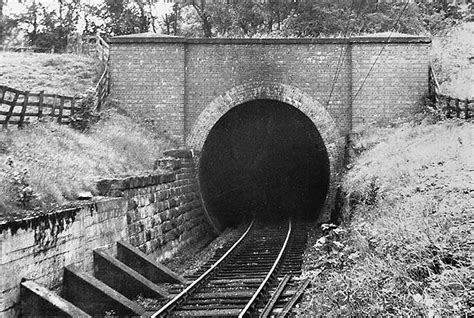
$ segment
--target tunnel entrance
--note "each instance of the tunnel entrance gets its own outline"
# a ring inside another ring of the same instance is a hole
[[[204,144],[200,163],[199,174],[202,196],[209,213],[218,219],[222,226],[229,226],[238,224],[254,215],[267,220],[277,220],[289,215],[306,220],[316,220],[322,208],[328,191],[330,174],[328,153],[321,137],[313,122],[302,112],[288,104],[276,100],[260,99],[244,103],[233,108],[218,120],[211,130]]]

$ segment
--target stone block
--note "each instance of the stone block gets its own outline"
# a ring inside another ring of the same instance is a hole
[[[31,280],[27,280],[21,283],[20,291],[21,297],[21,317],[49,317],[53,316],[60,317],[91,317],[91,316],[58,295],[49,290],[43,286]]]
[[[145,309],[125,297],[99,280],[80,271],[73,264],[64,268],[63,291],[64,298],[90,315],[95,316],[104,316],[106,312],[114,311],[115,315],[126,316],[135,316],[145,314]]]
[[[117,258],[129,266],[154,283],[172,283],[185,284],[186,280],[162,265],[156,262],[148,256],[132,246],[122,241],[117,243]]]
[[[95,277],[121,294],[130,299],[135,299],[140,295],[151,298],[159,299],[169,297],[169,294],[163,289],[159,287],[136,271],[120,261],[109,255],[105,251],[98,249],[94,251],[94,271]]]

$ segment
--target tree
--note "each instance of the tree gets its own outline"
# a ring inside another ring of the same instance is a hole
[[[212,37],[212,21],[211,16],[209,10],[207,10],[207,5],[205,0],[194,0],[193,2],[192,0],[192,5],[200,19],[201,23],[202,32],[204,37],[208,38]]]
[[[166,34],[171,34],[178,35],[180,31],[179,28],[179,23],[181,19],[181,7],[176,3],[173,5],[173,9],[171,13],[167,14],[164,15],[162,23],[162,31]]]
[[[129,34],[144,32],[148,31],[150,20],[144,8],[142,1],[118,0],[106,0],[100,11],[100,17],[105,21],[105,25],[103,27],[103,31],[109,36]]]

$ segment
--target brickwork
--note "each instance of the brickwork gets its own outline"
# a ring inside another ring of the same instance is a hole
[[[230,44],[207,44],[192,44],[187,46],[187,58],[186,63],[187,73],[185,109],[185,120],[186,134],[190,133],[199,115],[215,98],[236,87],[256,82],[266,82],[277,83],[297,88],[316,101],[325,106],[333,118],[337,120],[339,130],[344,133],[350,131],[350,122],[347,113],[347,109],[350,105],[350,96],[348,60],[349,56],[342,54],[346,58],[341,58],[340,72],[329,105],[327,105],[341,50],[347,49],[347,44],[341,43],[301,44],[234,45]]]
[[[184,152],[184,158],[177,159],[170,157],[159,160],[157,165],[172,170],[168,172],[144,176],[103,180],[98,182],[99,192],[116,198],[99,197],[78,207],[0,224],[0,259],[1,271],[0,291],[2,295],[0,305],[0,316],[12,317],[17,315],[21,278],[28,278],[50,289],[59,289],[62,283],[63,267],[72,264],[89,273],[93,274],[93,250],[100,247],[114,251],[116,241],[124,240],[160,260],[170,257],[180,249],[200,240],[205,240],[214,234],[203,210],[197,184],[193,159],[190,152]]]
[[[399,117],[409,116],[428,89],[428,38],[408,37],[390,38],[390,43],[385,44],[387,38],[315,39],[188,39],[180,37],[163,37],[137,34],[133,36],[125,36],[112,39],[111,64],[112,87],[111,92],[112,96],[122,101],[124,107],[147,118],[154,118],[158,127],[173,132],[168,134],[185,141],[194,128],[199,117],[215,99],[238,87],[256,82],[275,83],[296,88],[324,107],[333,119],[340,134],[344,136],[350,133],[362,123],[377,121],[385,123]],[[361,92],[357,92],[367,74],[369,74]],[[376,60],[375,66],[369,71]]]
[[[411,43],[383,45],[376,43],[353,44],[352,51],[353,60],[352,83],[353,103],[352,107],[353,117],[353,130],[357,130],[362,125],[375,122],[383,123],[396,121],[399,117],[410,116],[428,91],[428,45],[422,45]]]
[[[110,69],[113,91],[112,97],[120,101],[126,101],[125,105],[129,105],[133,107],[126,109],[132,114],[158,127],[162,133],[182,141],[184,132],[184,110],[183,106],[185,90],[184,64],[185,53],[183,45],[170,43],[162,46],[157,46],[146,44],[134,47],[118,46],[111,47],[110,56]]]
[[[327,219],[333,204],[340,160],[343,156],[344,142],[343,138],[362,125],[376,121],[386,123],[411,114],[428,89],[428,39],[415,37],[393,37],[386,43],[387,37],[374,38],[366,37],[346,39],[188,39],[180,37],[164,37],[138,34],[133,36],[123,36],[112,39],[112,83],[111,92],[113,97],[122,100],[123,107],[134,112],[139,112],[147,118],[156,118],[158,127],[176,127],[172,136],[182,133],[179,137],[190,149],[201,150],[211,128],[230,109],[242,103],[257,99],[272,99],[284,102],[299,109],[311,119],[324,140],[330,161],[330,188],[321,220]],[[185,56],[170,63],[169,58],[165,58],[167,49],[169,56]],[[164,108],[149,106],[161,103],[166,100],[169,106]],[[163,76],[157,77],[155,73],[148,70],[160,69]],[[175,90],[168,90],[166,84],[169,80]],[[151,87],[154,91],[143,91],[147,87]],[[175,99],[170,100],[170,94],[176,94]]]
[[[330,188],[325,209],[321,214],[321,220],[328,220],[330,212],[333,207],[335,188],[338,180],[337,173],[344,146],[344,138],[340,136],[339,131],[332,117],[324,107],[309,95],[294,87],[265,81],[266,82],[251,82],[232,89],[210,102],[206,109],[201,112],[193,127],[193,129],[188,135],[186,142],[192,149],[201,150],[211,129],[221,117],[231,109],[247,101],[258,99],[270,99],[282,101],[295,107],[305,114],[314,124],[318,128],[329,156],[330,168]]]

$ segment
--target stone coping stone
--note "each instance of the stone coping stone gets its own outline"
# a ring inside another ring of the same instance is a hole
[[[145,176],[134,176],[122,178],[116,178],[97,180],[97,188],[100,195],[107,196],[120,196],[122,195],[121,191],[126,190],[144,187],[151,186],[172,182],[176,180],[176,177],[174,173],[163,173],[159,174],[152,174]]]
[[[300,44],[346,44],[369,43],[431,43],[430,37],[397,34],[392,36],[380,35],[369,35],[347,38],[190,38],[175,36],[165,36],[157,34],[142,33],[122,36],[117,36],[110,39],[108,43],[117,44],[155,43],[186,44],[226,44],[230,45],[271,44],[285,45]]]
[[[163,152],[164,156],[182,159],[190,159],[194,157],[194,153],[192,150],[182,149],[172,149]]]
[[[64,206],[58,208],[47,212],[41,211],[22,217],[18,217],[1,221],[0,222],[0,234],[5,231],[10,230],[13,236],[17,233],[19,229],[25,230],[34,228],[43,222],[48,221],[53,224],[60,220],[66,220],[67,224],[74,222],[77,214],[82,209],[87,208],[91,211],[95,211],[98,203],[99,204],[118,199],[107,197],[100,197],[96,196],[89,200],[73,201]]]

